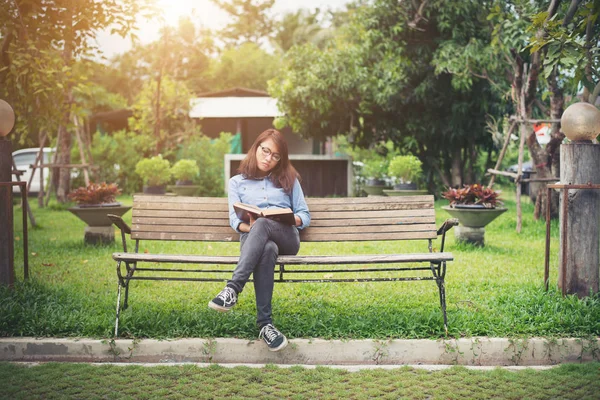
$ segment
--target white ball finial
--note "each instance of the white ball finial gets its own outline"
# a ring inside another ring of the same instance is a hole
[[[579,102],[571,105],[565,110],[561,118],[561,129],[568,139],[575,141],[590,141],[596,138],[600,133],[600,111],[592,104],[583,102]]]
[[[0,99],[0,136],[7,136],[11,131],[14,126],[15,122],[15,117],[14,112],[11,106],[4,100]]]

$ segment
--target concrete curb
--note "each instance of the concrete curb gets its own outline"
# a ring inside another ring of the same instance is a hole
[[[37,338],[0,338],[0,361],[23,361],[34,362],[57,361],[84,362],[157,363],[189,362],[196,363],[241,364],[351,365],[420,365],[511,366],[534,366],[596,361],[600,361],[600,337],[590,340],[573,338],[555,339],[538,338],[520,339],[475,337],[447,340],[351,340],[293,339],[287,348],[280,352],[269,352],[262,341],[221,338],[216,339],[138,340],[119,339],[115,340]]]

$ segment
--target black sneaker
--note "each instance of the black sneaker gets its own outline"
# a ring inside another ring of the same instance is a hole
[[[288,344],[287,338],[277,329],[271,324],[266,324],[260,331],[259,338],[263,339],[267,345],[270,351],[279,351],[285,348]]]
[[[208,303],[208,306],[213,309],[222,312],[226,312],[230,310],[237,302],[237,294],[233,288],[226,286],[215,298]]]

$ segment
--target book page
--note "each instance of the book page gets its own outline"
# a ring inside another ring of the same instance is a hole
[[[260,217],[263,211],[258,207],[252,205],[236,202],[233,206],[235,211],[238,218],[246,222],[249,222],[249,212],[256,218]]]

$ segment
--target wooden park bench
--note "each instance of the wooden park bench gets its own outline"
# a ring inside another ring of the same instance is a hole
[[[301,242],[339,242],[421,240],[426,247],[419,253],[341,255],[311,255],[279,256],[275,267],[275,282],[350,282],[434,280],[438,285],[440,302],[446,331],[447,323],[444,281],[447,261],[454,260],[451,253],[443,252],[445,233],[458,223],[455,219],[448,220],[436,231],[433,195],[424,196],[341,198],[306,198],[312,219],[309,227],[301,231]],[[117,263],[118,286],[115,331],[117,337],[120,310],[127,308],[130,280],[210,281],[225,281],[230,278],[239,256],[218,256],[140,253],[140,241],[186,241],[239,242],[239,235],[229,226],[227,198],[134,195],[131,229],[119,216],[109,215],[114,224],[120,228],[124,251],[111,255]],[[212,267],[205,269],[186,269],[172,264],[204,264]],[[135,241],[135,252],[127,252],[126,233]],[[432,241],[442,234],[440,252],[434,252]],[[125,289],[124,304],[121,308],[121,288]],[[305,278],[315,273],[322,275],[318,278]],[[349,273],[360,276],[348,278]],[[156,263],[168,263],[157,267]]]

